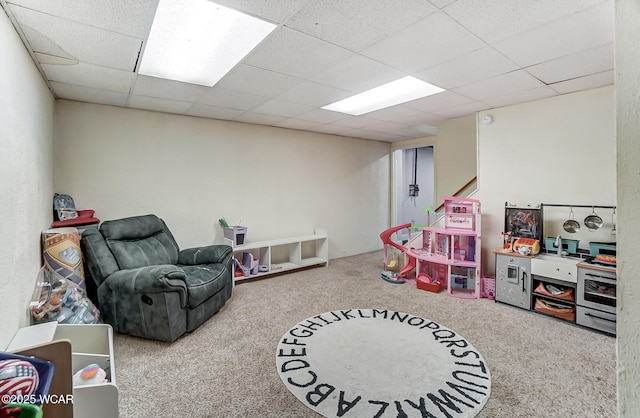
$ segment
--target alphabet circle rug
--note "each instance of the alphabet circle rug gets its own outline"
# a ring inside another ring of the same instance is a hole
[[[279,375],[288,390],[300,401],[314,411],[326,417],[408,417],[473,417],[483,408],[490,396],[491,388],[491,375],[483,356],[464,338],[448,328],[427,319],[407,313],[383,309],[351,309],[322,313],[298,323],[283,335],[276,350],[276,364]]]

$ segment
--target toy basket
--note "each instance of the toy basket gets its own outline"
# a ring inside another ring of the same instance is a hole
[[[416,286],[418,289],[425,290],[436,293],[440,292],[443,288],[442,283],[432,278],[428,275],[424,273],[420,273],[416,278]]]
[[[37,372],[37,385],[32,396],[26,396],[29,400],[33,400],[32,404],[40,405],[45,396],[48,395],[52,381],[55,367],[53,362],[33,357],[4,352],[0,352],[0,361],[13,360],[19,360],[30,363]],[[7,385],[11,383],[7,380],[2,381]],[[14,378],[18,379],[22,376],[15,376]]]

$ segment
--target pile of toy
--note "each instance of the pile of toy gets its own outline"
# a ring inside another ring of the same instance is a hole
[[[236,258],[235,261],[236,270],[235,275],[237,277],[245,277],[256,274],[259,272],[265,272],[269,270],[263,265],[259,265],[259,260],[254,257],[250,252],[242,252],[242,262]]]
[[[78,230],[72,226],[67,228],[55,228],[43,231],[42,236],[43,255],[44,265],[40,270],[31,303],[30,309],[34,323],[53,321],[69,324],[93,324],[102,322],[100,318],[100,312],[87,296],[82,255],[80,245],[80,236]]]
[[[58,277],[44,265],[40,270],[35,290],[30,305],[30,309],[34,323],[53,321],[70,324],[90,324],[101,323],[100,312],[86,295],[84,291],[73,282],[64,278]]]

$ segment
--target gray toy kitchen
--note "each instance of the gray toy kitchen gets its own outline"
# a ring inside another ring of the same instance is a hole
[[[505,226],[502,235],[503,246],[492,251],[496,258],[495,301],[524,309],[562,321],[613,336],[616,331],[616,207],[612,205],[595,205],[547,203],[521,205],[505,202]]]

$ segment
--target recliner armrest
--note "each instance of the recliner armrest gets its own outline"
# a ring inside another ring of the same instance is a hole
[[[216,244],[208,246],[185,249],[180,251],[178,257],[178,264],[185,265],[193,265],[217,263],[221,263],[225,262],[232,253],[232,248],[227,245]]]
[[[157,265],[116,271],[112,274],[102,283],[100,287],[107,287],[116,293],[126,294],[137,293],[141,294],[148,293],[179,292],[182,308],[186,307],[188,302],[187,286],[185,282],[186,276],[185,272],[179,267],[172,265]]]

